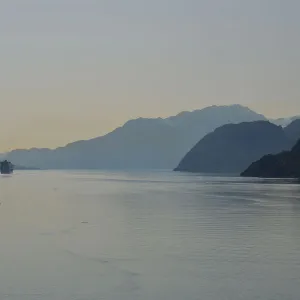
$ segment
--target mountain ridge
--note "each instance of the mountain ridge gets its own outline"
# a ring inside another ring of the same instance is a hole
[[[293,143],[286,135],[282,127],[274,124],[268,121],[257,121],[253,122],[245,122],[237,124],[227,124],[218,128],[213,132],[207,135],[202,139],[183,157],[175,171],[206,173],[226,173],[239,174],[251,163],[266,154],[272,153],[276,153],[281,151],[290,149]]]
[[[124,125],[117,128],[111,132],[99,137],[87,140],[82,140],[71,142],[64,146],[53,149],[44,148],[18,149],[12,151],[5,156],[10,160],[21,165],[28,165],[40,168],[112,168],[128,168],[173,169],[184,155],[204,136],[218,127],[230,123],[239,123],[245,121],[267,120],[264,116],[253,111],[239,104],[230,106],[212,106],[199,110],[188,112],[182,112],[174,116],[166,118],[140,118],[127,121]]]

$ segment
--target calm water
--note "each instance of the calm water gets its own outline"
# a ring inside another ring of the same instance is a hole
[[[300,298],[300,184],[235,178],[209,177],[163,172],[20,172],[10,176],[0,176],[0,299],[19,300],[120,300],[203,300],[230,300],[241,299],[284,300]]]

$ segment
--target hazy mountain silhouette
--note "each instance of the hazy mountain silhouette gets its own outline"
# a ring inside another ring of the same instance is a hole
[[[164,119],[159,118],[155,119],[146,119],[142,118],[129,121],[121,127],[104,136],[85,141],[78,141],[56,149],[55,150],[45,149],[16,150],[8,153],[7,158],[16,164],[32,166],[40,168],[79,169],[104,168],[102,169],[141,168],[148,168],[173,169],[184,155],[204,136],[218,127],[230,123],[238,123],[246,121],[267,120],[264,116],[256,113],[248,108],[240,105],[232,105],[230,106],[213,106],[190,112],[183,112],[175,116]]]
[[[178,171],[197,172],[208,173],[240,173],[252,162],[269,153],[277,153],[283,150],[287,150],[291,148],[292,144],[281,126],[277,126],[267,121],[259,121],[255,122],[248,122],[237,124],[230,124],[217,128],[214,132],[207,135],[201,140],[196,145],[182,160],[179,165],[175,170]]]
[[[293,148],[289,151],[282,152],[276,155],[268,155],[264,156],[259,160],[253,163],[243,172],[242,172],[241,176],[248,177],[278,178],[300,178],[300,139]]]
[[[296,119],[290,124],[286,127],[285,126],[284,130],[286,134],[292,141],[297,142],[300,138],[300,119]]]
[[[275,124],[280,126],[285,127],[292,123],[294,120],[299,119],[300,119],[300,116],[293,116],[295,117],[282,118],[274,119],[270,119],[270,123],[271,122]]]

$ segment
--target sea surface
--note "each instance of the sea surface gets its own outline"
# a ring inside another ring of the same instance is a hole
[[[132,172],[46,171],[22,171],[9,176],[0,176],[0,300],[7,300],[174,300],[300,300],[300,184],[292,181],[248,179],[229,177],[219,177],[174,173],[166,171],[149,172],[139,171]]]

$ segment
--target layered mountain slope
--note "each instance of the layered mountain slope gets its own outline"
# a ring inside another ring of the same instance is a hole
[[[237,124],[230,124],[217,128],[214,132],[207,135],[202,139],[196,145],[182,160],[179,165],[175,170],[178,171],[208,173],[239,173],[245,169],[250,163],[258,159],[265,154],[273,153],[277,153],[281,151],[290,149],[292,144],[282,128],[266,121],[259,121],[255,122],[248,122]]]
[[[243,172],[242,172],[241,176],[248,177],[276,178],[300,178],[300,139],[293,148],[289,151],[282,152],[276,155],[268,155],[264,156],[259,160],[253,163]]]

